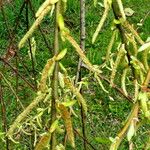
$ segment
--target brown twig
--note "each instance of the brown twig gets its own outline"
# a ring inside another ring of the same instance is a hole
[[[0,61],[1,61],[5,64],[9,66],[15,73],[17,73],[20,78],[30,87],[35,91],[37,90],[36,87],[35,87],[30,83],[29,82],[26,78],[17,71],[16,68],[15,68],[8,62],[4,59],[0,57]]]
[[[0,100],[1,108],[2,122],[3,131],[6,132],[7,132],[7,122],[6,109],[5,103],[3,99],[3,90],[1,81],[0,82]],[[6,143],[6,150],[9,150],[9,141],[8,137],[5,137]],[[1,75],[0,74],[0,79],[1,79]]]
[[[98,150],[86,139],[75,129],[74,128],[74,132],[80,136],[78,137],[81,137],[93,150]]]
[[[34,60],[31,46],[31,42],[29,38],[28,41],[29,45],[29,49],[31,57],[32,68],[33,76],[35,85],[36,87],[36,77],[35,68],[35,64]],[[26,3],[26,22],[27,32],[29,29],[29,21],[28,8],[28,0]]]

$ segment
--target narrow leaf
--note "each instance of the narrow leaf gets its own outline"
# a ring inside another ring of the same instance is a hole
[[[67,52],[67,48],[63,49],[56,57],[56,61],[58,61],[62,59],[66,54]]]
[[[61,88],[64,88],[64,75],[63,74],[59,72],[58,75],[59,81],[59,85],[60,83]]]
[[[61,31],[62,30],[63,30],[65,26],[64,24],[64,20],[62,14],[59,14],[57,19],[58,25]]]
[[[127,133],[127,137],[128,141],[131,141],[131,139],[135,133],[135,131],[134,122],[132,121]]]
[[[150,48],[150,42],[144,44],[139,48],[138,52],[141,52],[149,48]]]
[[[54,121],[51,126],[49,130],[50,133],[54,132],[55,130],[58,126],[58,119]]]
[[[77,102],[76,100],[73,100],[71,101],[64,102],[60,103],[67,107],[72,106]]]

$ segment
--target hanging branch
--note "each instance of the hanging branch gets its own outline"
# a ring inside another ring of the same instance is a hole
[[[51,119],[50,123],[52,126],[52,124],[56,119],[56,102],[58,99],[58,74],[59,64],[60,63],[56,62],[53,74],[52,81],[52,94],[51,109]],[[55,22],[54,37],[54,55],[57,55],[59,52],[59,31],[57,19],[58,19],[60,8],[60,2],[57,2],[55,5]],[[56,140],[55,133],[54,131],[51,135],[50,148],[52,150],[54,150],[56,145]]]
[[[1,73],[0,75],[0,97],[1,111],[2,120],[1,123],[2,121],[3,132],[7,132],[7,127],[8,129],[7,125],[7,122],[6,109],[5,103],[3,99],[3,89],[1,81],[2,76],[1,78]],[[8,137],[5,137],[6,143],[6,150],[9,150],[9,141]]]
[[[84,52],[85,50],[85,37],[86,39],[85,35],[86,37],[85,32],[85,0],[80,0],[80,47]],[[79,60],[78,65],[76,78],[75,85],[77,84],[78,80],[81,80],[81,76],[80,78],[81,74],[81,68],[82,60],[80,57]]]
[[[32,48],[31,45],[31,41],[32,40],[28,39],[29,48],[31,59],[32,69],[34,82],[36,87],[36,79],[35,66],[35,62],[33,56]],[[28,9],[29,5],[28,7],[28,1],[26,1],[26,27],[28,32],[29,28],[29,18]]]
[[[35,87],[22,75],[15,69],[17,68],[15,68],[9,63],[4,59],[0,57],[0,61],[1,61],[6,65],[7,65],[20,77],[29,87],[35,91],[37,90],[36,87]]]
[[[85,35],[86,37],[85,32],[85,0],[80,0],[80,47],[84,52],[85,50]],[[86,116],[84,112],[82,104],[81,105],[81,112],[82,128],[83,137],[84,146],[84,150],[87,150],[86,133]],[[82,76],[81,69],[82,60],[80,57],[79,60],[77,69],[77,73],[75,83],[76,87],[77,85],[77,83],[81,81]],[[82,93],[82,90],[79,91]]]
[[[88,139],[84,139],[84,137],[74,128],[74,131],[77,135],[78,133],[78,136],[82,138],[91,148],[91,149],[96,150],[98,150],[91,144],[92,143],[87,140]]]

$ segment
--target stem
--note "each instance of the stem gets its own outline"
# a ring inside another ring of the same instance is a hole
[[[85,0],[80,0],[80,47],[84,52],[85,50]],[[87,150],[87,145],[86,138],[87,140],[86,136],[87,138],[86,133],[86,116],[84,111],[83,108],[82,103],[81,106],[81,112],[82,128],[82,133],[84,138],[83,139],[84,146],[84,150]],[[81,81],[82,75],[81,68],[82,60],[80,57],[79,60],[78,65],[76,78],[75,83],[76,86],[79,80],[80,81]],[[79,91],[82,93],[82,90]]]
[[[32,70],[33,74],[33,78],[35,86],[36,86],[36,77],[35,68],[35,64],[34,60],[31,46],[31,42],[29,38],[28,40],[29,45],[29,49],[31,57]],[[26,1],[26,24],[27,32],[29,29],[29,21],[28,8],[28,1]]]
[[[2,123],[3,131],[6,132],[7,132],[7,119],[6,112],[6,108],[3,98],[3,90],[1,82],[0,83],[0,99],[1,109]],[[6,150],[9,150],[9,142],[8,137],[5,137],[6,143]],[[1,76],[0,74],[0,78],[1,80]]]
[[[78,137],[80,137],[84,140],[85,140],[85,142],[94,150],[98,150],[86,139],[84,139],[84,137],[75,129],[74,128],[74,132],[80,136]]]
[[[85,50],[85,0],[80,0],[80,47],[84,52]],[[80,57],[79,60],[78,65],[76,78],[75,85],[76,85],[79,80],[79,79],[81,75],[81,68],[82,60]]]
[[[4,59],[0,57],[0,61],[4,62],[4,64],[8,65],[22,80],[30,87],[32,87],[30,88],[34,90],[32,91],[34,91],[38,90],[27,80],[25,76],[21,75],[16,69],[17,68],[15,68],[9,63]]]
[[[60,63],[56,62],[53,75],[52,84],[52,95],[51,110],[51,120],[50,124],[52,124],[56,119],[56,102],[58,99],[58,74],[59,64]],[[54,55],[57,55],[59,52],[59,31],[58,27],[57,20],[59,14],[60,4],[58,1],[55,5],[56,9],[55,7],[55,22],[54,37]],[[54,131],[51,135],[50,148],[50,150],[54,150],[56,145],[56,136]]]

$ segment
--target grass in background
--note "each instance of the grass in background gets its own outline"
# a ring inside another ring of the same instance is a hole
[[[89,111],[88,115],[87,124],[88,140],[98,149],[107,150],[110,144],[108,138],[111,137],[115,137],[117,132],[120,130],[123,125],[123,122],[127,116],[129,112],[131,107],[130,103],[125,100],[116,92],[110,88],[108,88],[111,97],[102,91],[96,83],[92,80],[90,80],[89,87],[90,87],[89,91],[85,90],[85,96],[88,102]],[[92,1],[87,0],[86,5],[86,53],[90,61],[94,64],[98,64],[98,65],[102,63],[102,58],[105,54],[105,51],[110,39],[112,33],[111,28],[113,14],[111,12],[105,24],[94,45],[91,44],[92,36],[95,30],[102,15],[104,9],[99,5],[95,8]],[[79,1],[68,0],[68,8],[65,14],[65,20],[66,26],[70,29],[72,34],[79,43],[79,31],[80,27],[79,22]],[[135,11],[134,15],[128,18],[130,22],[134,24],[136,28],[138,23],[143,19],[148,12],[150,7],[150,0],[124,0],[124,6],[132,8]],[[36,73],[37,79],[39,79],[40,75],[39,73],[42,69],[46,62],[52,55],[47,48],[39,31],[38,31],[33,34],[37,43],[37,47],[36,56],[37,64],[35,69]],[[15,97],[10,93],[9,88],[5,87],[4,99],[7,104],[7,111],[8,123],[11,124],[15,117],[20,113],[18,110],[16,111]],[[68,47],[68,53],[65,58],[62,62],[68,69],[73,76],[76,71],[78,57],[70,44],[66,43],[60,48]],[[15,19],[19,11],[22,1],[20,0],[18,1],[16,0],[9,4],[4,7],[9,27],[13,29]],[[19,85],[18,90],[19,96],[25,106],[29,104],[34,96],[34,92],[25,85],[23,81],[19,78]],[[5,23],[3,19],[2,14],[0,14],[0,55],[4,54],[8,45],[8,32],[6,28]],[[47,39],[50,43],[50,46],[53,47],[53,26],[53,19],[46,17],[41,25],[42,28]],[[148,127],[146,126],[141,128],[138,132],[139,136],[135,136],[135,149],[141,150],[144,144],[147,139],[148,138],[144,139],[144,132]],[[150,34],[150,14],[145,20],[143,26],[139,27],[138,31],[145,41]],[[19,41],[27,31],[25,25],[25,10],[21,16],[21,22],[18,29],[15,33],[16,33],[16,38],[15,42],[18,43]],[[30,61],[27,51],[28,51],[28,46],[27,46],[18,52],[24,64],[28,66],[29,72],[32,75],[31,59]],[[5,75],[9,80],[14,88],[15,86],[15,76],[10,69],[6,68]],[[42,2],[41,0],[31,0],[36,11]],[[28,149],[28,146],[23,145],[29,145],[28,140],[23,139],[21,147],[15,149]],[[19,62],[19,72],[25,75],[28,80],[28,75],[24,71],[23,66],[21,62]],[[128,148],[128,144],[127,141],[124,141],[119,150],[124,150]],[[80,143],[76,143],[79,150],[83,149],[82,148],[81,139],[78,139]],[[30,26],[34,20],[33,16],[30,14]],[[80,120],[79,119],[77,119],[74,123],[77,128]],[[15,66],[15,59],[11,59],[11,64]],[[3,64],[0,62],[0,68]],[[107,88],[109,86],[104,84]],[[112,96],[115,99],[111,99]],[[0,144],[1,147],[1,141]]]

